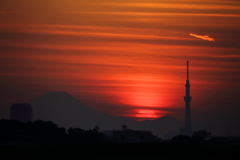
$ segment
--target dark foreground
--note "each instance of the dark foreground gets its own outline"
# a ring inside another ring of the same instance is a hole
[[[156,144],[148,144],[136,143],[134,144],[94,144],[66,145],[60,144],[62,145],[14,145],[6,144],[0,146],[0,159],[4,160],[13,159],[20,159],[43,160],[63,160],[70,159],[68,160],[76,159],[89,160],[87,159],[104,160],[149,160],[186,159],[230,159],[228,158],[240,159],[240,145],[223,145],[189,144],[168,144],[164,143]]]

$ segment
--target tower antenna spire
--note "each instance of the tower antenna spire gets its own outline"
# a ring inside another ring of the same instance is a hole
[[[189,61],[187,61],[187,78],[185,88],[186,86],[186,94],[184,98],[185,102],[185,132],[186,132],[185,134],[189,136],[191,136],[192,131],[191,118],[190,104],[192,97],[190,95],[190,85],[188,77],[189,79],[189,73],[188,69]]]
[[[187,61],[187,81],[189,77],[188,64],[189,66],[189,61]]]

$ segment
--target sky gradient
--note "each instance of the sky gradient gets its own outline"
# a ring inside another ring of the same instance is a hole
[[[166,115],[172,116],[183,120],[185,103],[183,98],[185,94],[186,72],[186,61],[189,60],[190,93],[193,98],[191,104],[193,120],[205,120],[214,117],[220,119],[225,115],[231,117],[240,116],[239,102],[240,82],[240,0],[234,0],[122,0],[115,1],[109,0],[11,0],[0,0],[0,7],[0,97],[2,105],[0,109],[0,118],[8,118],[9,107],[13,103],[23,103],[28,102],[41,95],[51,91],[65,91],[82,102],[98,110],[110,115],[130,117],[139,120],[157,118]]]

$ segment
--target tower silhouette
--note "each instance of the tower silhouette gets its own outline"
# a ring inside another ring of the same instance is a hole
[[[187,78],[185,88],[186,86],[186,96],[184,97],[185,103],[185,131],[186,135],[191,136],[192,131],[191,118],[190,104],[192,97],[190,95],[190,89],[189,78],[188,80],[189,76],[188,65],[189,61],[187,61]]]

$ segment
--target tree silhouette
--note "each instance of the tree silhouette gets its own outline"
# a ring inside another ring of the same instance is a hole
[[[176,136],[172,138],[172,142],[177,143],[189,143],[191,139],[191,137],[186,135],[179,135],[177,136]]]
[[[84,138],[84,134],[85,130],[78,128],[69,128],[68,131],[68,141],[72,143],[77,143],[82,142]]]
[[[66,135],[65,130],[65,128],[60,128],[55,124],[49,121],[36,120],[38,121],[24,123],[19,121],[13,120],[0,120],[0,142],[3,143],[49,143],[62,141],[64,140]]]
[[[34,140],[36,142],[56,142],[61,139],[59,138],[64,138],[66,133],[65,132],[65,128],[58,128],[58,126],[52,122],[51,121],[47,121],[37,120],[38,121],[34,121],[32,125],[32,129],[31,133],[33,134]]]
[[[207,142],[206,141],[209,137],[210,139],[211,133],[204,130],[198,130],[200,131],[195,131],[192,136],[192,141],[195,142],[199,143],[203,142]]]
[[[0,122],[0,142],[4,143],[8,143],[19,142],[22,140],[22,135],[23,129],[24,124],[22,122],[14,120],[8,120],[2,119]]]
[[[103,142],[105,137],[105,134],[99,133],[98,134],[97,130],[90,130],[86,131],[82,129],[78,128],[69,128],[68,133],[68,139],[70,143],[75,143],[90,142],[94,143],[95,142]]]

